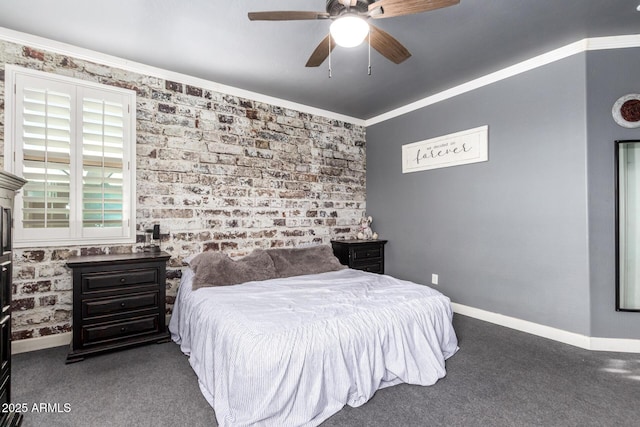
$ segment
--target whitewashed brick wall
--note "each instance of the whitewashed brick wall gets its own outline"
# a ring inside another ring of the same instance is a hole
[[[79,254],[124,253],[142,250],[142,230],[160,223],[163,249],[172,255],[168,268],[167,291],[167,313],[172,309],[183,267],[182,259],[190,254],[206,250],[221,250],[240,257],[254,249],[329,242],[331,238],[347,238],[356,234],[358,221],[365,210],[365,129],[361,126],[208,90],[179,82],[135,73],[0,40],[0,154],[4,153],[4,66],[10,64],[131,89],[137,92],[137,212],[138,244],[130,246],[86,247],[37,247],[15,251],[13,298],[13,339],[17,340],[71,331],[72,283],[64,262],[69,256]]]

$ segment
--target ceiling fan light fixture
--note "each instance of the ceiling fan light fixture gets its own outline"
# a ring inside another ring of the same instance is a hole
[[[369,32],[369,26],[365,20],[357,16],[351,15],[346,15],[335,20],[330,27],[330,32],[336,44],[343,47],[355,47],[361,44],[365,39]]]

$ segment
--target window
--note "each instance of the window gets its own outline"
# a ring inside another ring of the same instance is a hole
[[[131,91],[25,69],[7,66],[6,106],[8,143],[5,149],[5,168],[29,181],[16,196],[14,244],[19,247],[59,245],[131,243],[135,241],[135,121],[135,93]]]

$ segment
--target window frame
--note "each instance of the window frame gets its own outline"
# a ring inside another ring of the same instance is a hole
[[[53,228],[40,228],[38,233],[29,232],[22,228],[23,210],[22,190],[17,193],[14,208],[14,247],[18,248],[60,246],[76,246],[135,243],[136,187],[136,91],[65,76],[29,69],[7,64],[5,68],[5,128],[4,169],[16,175],[21,176],[23,157],[22,145],[18,146],[18,134],[22,128],[15,122],[19,116],[17,108],[23,104],[16,94],[18,75],[50,82],[56,85],[73,85],[71,125],[72,140],[70,157],[73,180],[70,191],[70,222],[67,234]],[[82,97],[76,92],[85,90],[91,92],[98,91],[108,95],[122,97],[125,110],[123,134],[123,170],[122,227],[87,228],[83,227],[82,214],[82,110],[77,107],[82,104]]]

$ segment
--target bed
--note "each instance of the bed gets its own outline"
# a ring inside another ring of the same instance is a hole
[[[345,268],[333,256],[329,246],[292,250],[268,250],[259,252],[260,263],[255,261],[253,254],[244,258],[246,262],[231,260],[223,254],[200,254],[183,274],[169,326],[172,338],[188,356],[203,395],[213,408],[220,426],[316,426],[346,405],[357,407],[368,401],[378,389],[402,383],[430,386],[446,375],[445,360],[457,351],[457,340],[452,324],[452,312],[449,299],[432,288],[391,277]]]

